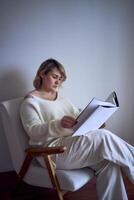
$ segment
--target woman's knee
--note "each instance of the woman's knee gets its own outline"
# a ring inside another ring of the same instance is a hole
[[[96,138],[103,138],[101,139],[109,137],[111,134],[111,132],[105,129],[96,129],[98,130],[94,130],[92,133],[93,137]],[[89,132],[89,134],[90,134],[90,133]]]

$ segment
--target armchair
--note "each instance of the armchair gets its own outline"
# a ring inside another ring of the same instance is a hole
[[[58,170],[54,165],[51,159],[51,155],[54,154],[63,153],[66,149],[66,147],[49,147],[43,148],[39,147],[37,148],[33,148],[29,147],[28,142],[28,137],[23,128],[21,122],[19,115],[19,110],[20,104],[23,98],[22,97],[14,99],[5,101],[0,103],[0,112],[3,124],[4,129],[4,133],[6,136],[7,142],[9,149],[14,170],[15,170],[19,178],[25,182],[31,185],[43,187],[56,189],[59,200],[63,200],[64,199],[62,191],[66,192],[71,191],[71,192],[75,191],[79,189],[92,179],[94,175],[94,173],[91,169],[87,168],[71,170]],[[45,164],[46,164],[46,168],[34,163],[33,159],[38,156],[43,156]]]

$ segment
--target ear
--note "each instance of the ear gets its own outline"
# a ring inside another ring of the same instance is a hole
[[[44,75],[44,71],[41,71],[39,74],[40,77],[43,78],[45,74]]]

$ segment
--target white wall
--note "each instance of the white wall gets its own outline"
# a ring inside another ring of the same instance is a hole
[[[74,103],[80,107],[84,107],[90,99],[94,96],[105,99],[112,90],[116,91],[118,95],[120,103],[120,110],[114,114],[107,124],[108,128],[130,143],[134,145],[134,132],[133,134],[134,125],[133,121],[134,117],[134,86],[133,82],[134,66],[134,24],[133,20],[134,16],[134,4],[133,0],[73,0],[1,0],[0,13],[0,92],[1,90],[0,101],[23,95],[28,91],[32,89],[32,81],[36,71],[41,62],[50,57],[56,58],[65,66],[68,75],[68,79],[63,88],[62,93],[67,94]],[[12,170],[12,166],[3,130],[0,123],[0,171]]]

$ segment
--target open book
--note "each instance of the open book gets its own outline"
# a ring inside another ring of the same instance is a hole
[[[105,101],[100,100],[96,98],[93,98],[85,108],[80,114],[77,118],[77,124],[75,125],[73,130],[74,130],[73,136],[79,135],[83,135],[92,130],[94,130],[100,128],[112,115],[119,107],[119,104],[116,93],[114,92],[112,92]]]

